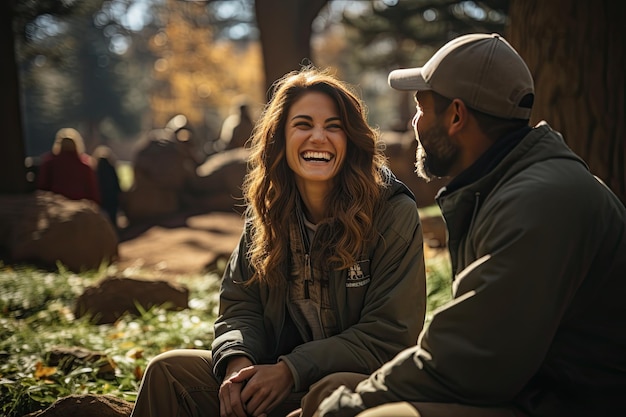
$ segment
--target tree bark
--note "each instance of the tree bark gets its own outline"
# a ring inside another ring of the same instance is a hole
[[[626,203],[626,170],[625,89],[626,59],[623,26],[626,19],[626,3],[612,0],[581,1],[561,0],[512,0],[509,11],[510,23],[507,38],[527,62],[535,80],[536,97],[532,117],[533,123],[544,120],[563,134],[565,140],[572,149],[587,162],[592,172],[604,181],[618,196],[622,201]]]
[[[328,0],[255,0],[257,25],[259,29],[263,60],[266,91],[268,95],[272,84],[286,73],[290,71],[299,69],[301,64],[307,60],[312,61],[310,43],[312,32],[312,22]]]
[[[16,194],[30,192],[30,187],[26,179],[25,152],[21,112],[17,62],[16,61],[11,1],[5,0],[0,3],[0,24],[2,31],[0,38],[0,74],[1,108],[0,125],[3,129],[3,136],[0,140],[0,194]]]

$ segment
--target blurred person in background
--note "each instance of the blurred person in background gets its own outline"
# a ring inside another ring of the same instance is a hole
[[[224,273],[212,350],[173,350],[155,357],[147,367],[132,415],[138,417],[159,415],[182,416],[282,416],[299,407],[304,393],[322,377],[339,371],[370,372],[414,342],[423,325],[426,305],[422,228],[413,194],[386,167],[378,132],[368,126],[363,105],[351,88],[323,70],[308,67],[286,75],[275,84],[273,97],[265,108],[252,136],[250,167],[244,183],[244,194],[247,206],[245,229]]]
[[[221,127],[220,135],[217,141],[213,144],[214,152],[219,152],[246,146],[252,133],[254,126],[249,106],[245,98],[241,97],[235,100],[237,103],[232,112],[224,121]]]
[[[91,158],[85,152],[83,138],[77,130],[72,128],[62,128],[56,134],[51,151],[43,156],[39,170],[37,182],[37,188],[46,191],[50,191],[64,196],[69,199],[76,200],[87,199],[99,204],[101,200],[96,174],[92,168]]]
[[[98,182],[101,198],[101,208],[105,211],[113,226],[117,228],[117,220],[121,191],[119,177],[117,173],[117,160],[111,149],[108,146],[100,145],[93,151],[92,158]]]

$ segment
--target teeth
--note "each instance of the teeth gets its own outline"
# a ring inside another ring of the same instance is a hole
[[[306,160],[316,160],[325,161],[327,162],[331,160],[332,156],[330,153],[326,152],[318,152],[308,151],[303,153],[303,158]]]

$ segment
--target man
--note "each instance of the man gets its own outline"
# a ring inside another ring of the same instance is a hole
[[[356,374],[332,375],[318,383],[304,403],[304,410],[330,392],[317,411],[318,416],[428,416],[567,416],[604,417],[624,414],[623,400],[626,386],[626,209],[613,193],[589,172],[586,164],[569,149],[560,134],[543,122],[533,128],[528,126],[534,93],[533,79],[526,65],[514,49],[499,35],[472,34],[459,37],[446,44],[421,68],[394,70],[388,78],[392,89],[416,91],[417,113],[412,122],[419,142],[417,172],[426,178],[450,176],[452,181],[436,196],[448,229],[448,242],[454,276],[452,301],[437,312],[415,347],[409,348],[366,378]],[[344,385],[333,391],[339,379]]]

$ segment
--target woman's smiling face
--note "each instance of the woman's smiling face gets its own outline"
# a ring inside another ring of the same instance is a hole
[[[333,179],[339,172],[346,158],[347,144],[347,137],[342,124],[336,104],[328,95],[315,91],[305,93],[293,103],[289,111],[285,130],[286,144],[286,157],[288,165],[296,176],[296,182],[301,191],[314,183],[326,183],[330,188]]]

